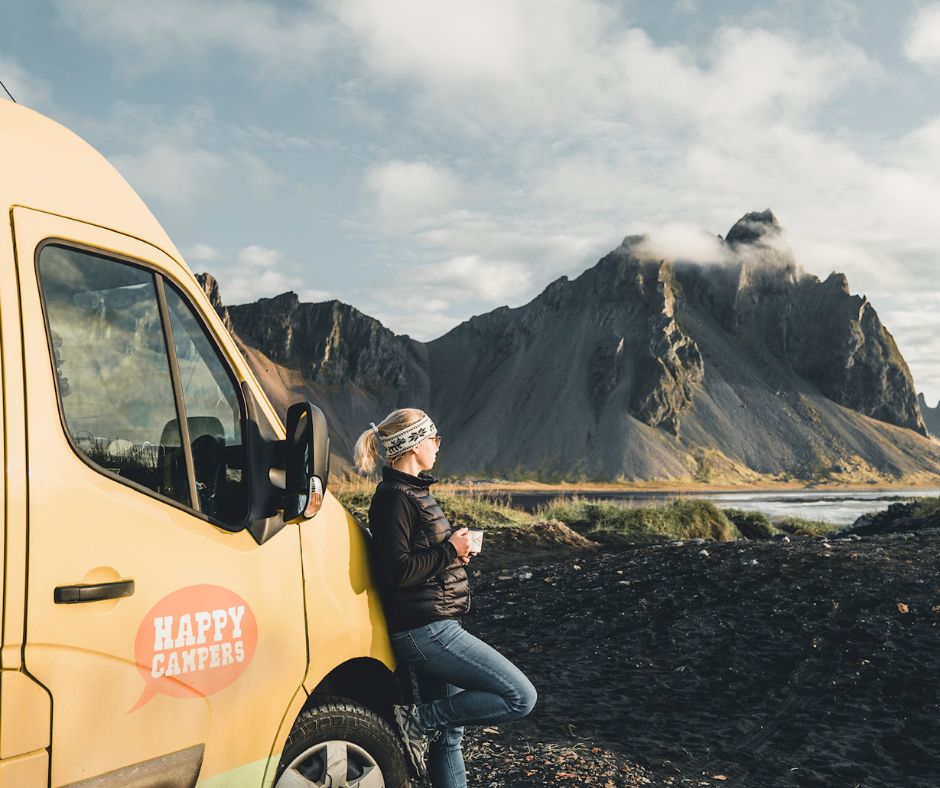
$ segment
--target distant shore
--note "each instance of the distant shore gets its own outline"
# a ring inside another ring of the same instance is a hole
[[[459,483],[441,482],[433,490],[452,523],[485,527],[490,523],[513,523],[524,527],[551,518],[583,530],[595,528],[614,532],[628,531],[635,538],[655,532],[655,538],[681,538],[687,529],[704,528],[709,534],[748,533],[754,518],[759,519],[765,536],[781,531],[814,534],[850,525],[860,517],[871,515],[898,503],[919,499],[940,500],[940,478],[920,479],[868,485],[809,485],[793,483],[729,485],[635,483],[631,484],[511,482],[495,479]],[[367,520],[369,503],[375,483],[362,480],[337,484],[333,489],[345,506],[362,520]]]
[[[892,492],[909,489],[913,491],[936,489],[940,488],[940,476],[925,477],[896,480],[873,480],[869,482],[854,482],[848,483],[762,480],[758,482],[734,482],[716,483],[648,481],[615,483],[611,482],[572,482],[550,483],[531,481],[520,482],[495,480],[477,481],[443,481],[440,485],[456,491],[542,493],[558,492],[564,494],[620,493],[625,494],[687,495],[741,492],[770,493],[785,491],[830,492]]]
[[[871,514],[896,503],[922,498],[940,498],[940,478],[931,483],[919,479],[920,484],[822,485],[777,484],[773,485],[712,485],[692,484],[667,486],[652,484],[617,485],[601,484],[587,485],[511,484],[490,483],[467,485],[442,485],[439,489],[452,497],[494,502],[533,514],[553,509],[562,512],[568,504],[587,503],[617,508],[646,508],[658,510],[672,502],[711,503],[720,509],[759,513],[773,522],[795,518],[827,523],[832,527],[844,527],[854,522],[858,517]]]

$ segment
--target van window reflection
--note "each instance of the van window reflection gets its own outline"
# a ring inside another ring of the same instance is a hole
[[[47,244],[41,252],[38,267],[56,373],[58,393],[67,428],[77,448],[98,466],[176,501],[191,505],[186,476],[173,471],[185,463],[179,452],[180,443],[170,369],[152,273],[134,266],[80,251]]]
[[[165,291],[181,378],[198,495],[202,511],[224,523],[237,524],[247,517],[248,499],[243,477],[244,453],[241,430],[241,411],[236,385],[229,375],[228,368],[182,295],[172,285],[167,285]]]

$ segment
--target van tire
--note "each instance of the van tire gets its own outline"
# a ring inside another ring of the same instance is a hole
[[[381,770],[386,788],[408,788],[411,784],[401,743],[388,722],[372,710],[342,698],[324,698],[317,705],[302,712],[295,723],[285,744],[275,779],[274,787],[288,768],[303,764],[312,765],[314,775],[319,767],[313,759],[324,756],[324,744],[333,740],[348,743],[348,754],[354,770],[359,765],[372,763]],[[311,787],[318,783],[311,780]]]

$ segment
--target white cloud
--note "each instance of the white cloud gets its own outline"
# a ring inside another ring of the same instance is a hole
[[[701,263],[720,263],[730,261],[733,256],[728,247],[719,241],[718,237],[699,228],[683,224],[673,223],[649,230],[641,242],[634,247],[635,254],[656,259],[667,259]]]
[[[532,187],[534,196],[547,205],[576,210],[603,202],[607,209],[627,203],[637,188],[630,174],[636,172],[642,161],[627,147],[613,151],[591,149],[582,151],[570,156],[562,156],[550,159],[532,172]]]
[[[240,264],[253,267],[262,267],[269,268],[277,264],[282,258],[282,253],[277,250],[271,249],[258,245],[251,245],[239,251],[238,260]]]
[[[189,248],[184,256],[190,262],[210,262],[219,258],[219,250],[210,245],[202,243],[198,243]]]
[[[368,292],[366,303],[356,304],[397,333],[405,333],[421,341],[428,341],[441,335],[468,316],[464,311],[470,303],[483,304],[487,310],[497,305],[526,302],[548,283],[533,281],[532,270],[527,263],[515,260],[491,259],[481,254],[471,254],[435,259],[436,255],[461,244],[448,231],[441,235],[433,233],[419,236],[424,249],[417,250],[416,258],[432,257],[432,262],[400,264],[396,273],[390,274],[384,287]]]
[[[905,172],[922,175],[928,174],[935,178],[940,178],[940,116],[935,116],[899,139],[891,152],[891,160],[900,172]]]
[[[913,376],[916,390],[924,393],[927,403],[933,407],[940,398],[940,366],[936,363],[940,354],[940,290],[926,289],[921,291],[895,293],[876,299],[874,303],[883,323],[894,336],[900,350],[909,366]]]
[[[291,290],[296,291],[299,285],[298,279],[280,271],[272,270],[265,270],[259,274],[257,269],[251,268],[237,267],[233,270],[228,270],[225,275],[225,281],[224,304],[236,304],[254,301],[263,297],[272,297]]]
[[[185,205],[204,200],[212,195],[218,182],[229,166],[225,157],[218,153],[195,147],[191,147],[169,140],[129,153],[118,153],[110,157],[111,162],[137,190],[146,197],[171,205]]]
[[[317,303],[332,299],[332,297],[328,291],[313,289],[301,289],[297,291],[300,301],[306,303]]]
[[[428,341],[441,336],[461,322],[463,318],[460,310],[433,311],[427,308],[419,313],[412,311],[403,314],[397,310],[389,311],[379,308],[369,314],[377,319],[385,326],[397,334],[404,334],[418,341]]]
[[[759,118],[765,122],[800,121],[821,103],[861,74],[875,68],[861,51],[837,42],[798,42],[771,31],[730,28],[719,31],[712,45],[712,67],[697,74],[698,102],[690,95],[680,95],[680,107],[686,109],[698,103],[700,120],[713,122],[721,118],[744,119],[750,123]]]
[[[419,112],[447,113],[481,134],[498,123],[502,129],[533,125],[576,126],[586,117],[659,125],[663,122],[707,123],[757,115],[801,116],[869,65],[861,51],[832,40],[815,47],[766,30],[723,29],[706,48],[704,60],[682,46],[657,46],[644,31],[634,28],[609,4],[584,0],[562,0],[548,4],[530,0],[508,3],[497,0],[480,0],[472,4],[440,0],[414,0],[393,4],[377,0],[348,0],[341,5],[340,18],[361,39],[364,56],[377,79],[419,85]]]
[[[467,317],[468,304],[483,305],[478,311],[488,311],[498,305],[516,305],[527,302],[548,284],[548,279],[543,279],[544,270],[536,278],[528,261],[490,259],[474,253],[427,263],[404,266],[388,278],[388,284],[379,291],[370,293],[371,300],[361,306],[367,313],[374,316],[394,332],[406,334],[420,341],[430,341],[442,335]],[[570,257],[562,268],[570,271]]]
[[[332,297],[327,291],[307,287],[304,272],[301,266],[284,261],[282,252],[256,245],[243,248],[236,256],[234,262],[226,262],[221,254],[217,254],[212,272],[218,281],[224,305],[232,305],[255,301],[260,298],[272,297],[288,291],[294,291],[303,302],[321,302]]]
[[[113,46],[116,53],[133,52],[133,59],[122,59],[122,69],[143,71],[171,60],[194,59],[203,60],[213,53],[235,54],[266,71],[307,74],[318,67],[323,50],[338,35],[329,16],[314,3],[304,2],[291,11],[272,3],[249,0],[165,0],[156,3],[145,0],[123,0],[117,4],[110,0],[55,0],[56,10],[61,21],[79,35],[93,42],[103,41]]]
[[[908,36],[904,43],[904,50],[906,55],[911,61],[929,69],[934,69],[940,66],[940,4],[934,3],[919,9],[914,15],[911,21]]]
[[[720,260],[721,248],[707,233],[723,233],[745,212],[770,206],[788,221],[791,242],[803,249],[840,248],[840,259],[850,259],[887,210],[900,216],[915,202],[910,183],[878,188],[896,175],[886,153],[871,162],[850,138],[828,136],[815,128],[815,113],[849,84],[878,72],[861,51],[838,40],[804,40],[763,29],[723,28],[694,51],[681,45],[657,45],[644,31],[630,27],[610,4],[573,0],[549,4],[487,0],[474,4],[472,17],[461,4],[423,0],[391,5],[374,0],[348,0],[339,15],[360,38],[375,82],[412,96],[409,122],[421,129],[431,116],[436,137],[457,138],[473,153],[459,188],[463,211],[433,211],[434,197],[408,205],[409,196],[435,192],[407,186],[401,172],[373,170],[367,181],[385,229],[415,239],[409,255],[415,265],[439,264],[454,280],[469,260],[489,276],[486,261],[512,261],[514,277],[496,279],[492,292],[460,285],[483,306],[531,297],[559,273],[577,274],[629,233],[649,233],[649,249],[663,256]],[[914,213],[922,219],[930,202],[922,202]],[[424,218],[417,227],[400,219]]]
[[[498,88],[509,82],[524,80],[538,61],[545,62],[545,57],[533,58],[526,45],[538,35],[548,56],[568,39],[567,32],[550,30],[561,20],[555,8],[567,6],[561,13],[574,21],[565,11],[570,10],[570,3],[536,4],[529,2],[509,3],[484,0],[472,4],[432,0],[413,0],[392,4],[371,0],[350,0],[343,4],[340,12],[344,22],[360,36],[367,47],[365,54],[377,72],[397,77],[416,78],[438,88],[472,88],[488,85]]]
[[[333,100],[340,114],[372,135],[380,135],[386,132],[386,114],[381,108],[370,102],[366,96],[362,95],[363,88],[359,80],[354,80],[338,87],[338,93],[334,95]]]
[[[268,161],[249,147],[251,140],[238,129],[218,123],[210,107],[201,103],[170,109],[163,107],[117,102],[109,116],[79,119],[75,124],[78,131],[96,145],[144,198],[158,204],[162,215],[179,218],[190,216],[193,207],[222,202],[224,195],[238,194],[257,199],[267,199],[284,184],[284,176],[273,169]]]
[[[532,286],[540,289],[550,280],[577,267],[592,263],[619,241],[619,237],[612,235],[611,226],[607,221],[579,222],[552,214],[535,215],[521,211],[514,213],[508,207],[504,213],[498,205],[489,211],[456,213],[449,215],[446,224],[416,232],[413,237],[421,258],[437,261],[473,254],[484,260],[509,260],[526,265],[533,273]],[[535,295],[535,290],[521,296]]]
[[[465,255],[419,267],[415,274],[419,290],[429,290],[439,295],[440,302],[452,301],[456,295],[464,298],[468,296],[495,302],[504,303],[529,290],[532,274],[524,264],[511,261],[494,261],[483,259],[477,255]]]
[[[437,0],[413,0],[394,4],[373,0],[347,0],[340,8],[340,18],[361,41],[362,53],[377,79],[419,84],[424,90],[422,111],[438,115],[442,112],[461,119],[470,129],[489,125],[498,120],[513,126],[565,114],[576,115],[598,92],[596,63],[604,53],[592,53],[591,49],[606,42],[608,29],[617,29],[612,12],[599,3],[560,0],[549,4],[526,0],[510,3],[493,0],[480,0],[471,4]],[[606,83],[615,75],[608,62]]]
[[[111,162],[143,197],[169,207],[185,209],[192,205],[209,199],[230,167],[230,162],[222,152],[204,147],[199,141],[214,121],[210,110],[205,105],[192,105],[169,112],[153,107],[117,102],[109,115],[79,121],[78,130],[83,136],[94,141]]]
[[[372,167],[365,175],[365,187],[375,197],[379,217],[390,226],[417,221],[432,215],[437,215],[447,210],[457,198],[460,190],[458,180],[446,169],[421,161],[410,162],[394,160]]]

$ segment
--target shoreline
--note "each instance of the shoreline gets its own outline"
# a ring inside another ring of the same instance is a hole
[[[459,482],[441,481],[438,486],[456,492],[466,492],[548,494],[556,493],[565,495],[603,493],[607,494],[666,495],[702,495],[745,492],[752,493],[803,492],[809,493],[862,492],[874,493],[907,490],[914,492],[940,489],[940,476],[927,479],[888,481],[873,481],[869,483],[817,483],[764,481],[760,482],[711,484],[692,482],[682,483],[640,482],[611,483],[603,482],[564,483],[481,481],[469,481]]]

